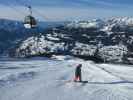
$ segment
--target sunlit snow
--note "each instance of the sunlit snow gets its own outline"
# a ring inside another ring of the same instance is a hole
[[[126,65],[122,65],[100,64],[96,64],[90,61],[85,61],[80,59],[74,58],[70,58],[66,60],[62,60],[67,58],[58,55],[57,59],[52,60],[48,59],[33,59],[25,60],[27,59],[20,60],[4,61],[0,61],[0,100],[133,100],[133,67],[132,65],[128,66]],[[83,81],[88,81],[88,83],[76,83],[72,81],[74,77],[74,72],[75,68],[78,63],[80,63],[83,65],[82,69],[82,73]]]

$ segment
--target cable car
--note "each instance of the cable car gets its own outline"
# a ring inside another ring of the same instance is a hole
[[[36,20],[32,15],[32,10],[31,6],[28,6],[28,7],[30,14],[24,18],[24,27],[29,29],[34,28],[38,27],[37,26],[37,24]]]
[[[35,28],[37,25],[36,21],[34,17],[29,15],[30,16],[26,16],[24,20],[24,27],[27,28]]]

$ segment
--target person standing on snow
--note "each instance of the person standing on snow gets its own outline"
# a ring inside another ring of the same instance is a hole
[[[76,67],[75,72],[75,76],[74,81],[77,82],[81,82],[82,81],[82,77],[81,73],[82,75],[81,70],[82,64],[80,64]]]

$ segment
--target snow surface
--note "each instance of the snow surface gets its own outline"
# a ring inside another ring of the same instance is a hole
[[[96,64],[90,61],[84,61],[80,59],[72,58],[73,59],[63,60],[59,61],[59,60],[40,59],[24,60],[0,61],[0,100],[133,100],[133,67],[132,65],[128,66],[126,65],[122,65],[100,64]],[[70,81],[73,80],[75,66],[79,63],[83,63],[82,72],[82,76],[84,81],[88,81],[88,83],[75,83]]]

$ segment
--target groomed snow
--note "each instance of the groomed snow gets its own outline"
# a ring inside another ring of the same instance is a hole
[[[31,60],[7,61],[0,61],[0,100],[133,100],[133,66],[122,65],[100,64],[96,64],[90,61],[84,61],[79,59],[71,58],[73,59],[63,60],[55,60],[41,59],[37,60],[35,59]],[[89,82],[87,83],[75,83],[70,81],[73,80],[75,66],[79,63],[83,63],[82,72],[83,80]]]

